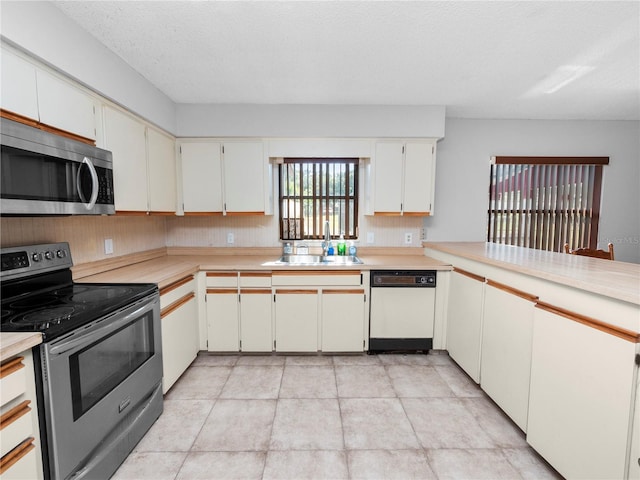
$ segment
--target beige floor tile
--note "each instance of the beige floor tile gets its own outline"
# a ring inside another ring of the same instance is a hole
[[[192,447],[192,451],[262,451],[267,450],[269,443],[276,405],[276,400],[227,400],[219,399],[214,406]]]
[[[399,397],[450,397],[455,396],[453,392],[442,378],[436,371],[434,367],[428,366],[391,365],[386,367],[387,372],[394,390]]]
[[[380,361],[383,365],[432,365],[430,357],[431,356],[420,353],[415,354],[379,354],[378,357]]]
[[[510,447],[527,447],[525,435],[519,427],[487,397],[481,398],[466,398],[461,400],[467,408],[474,416],[482,428],[492,439],[496,446],[505,448]]]
[[[313,451],[268,451],[263,479],[317,480],[324,479],[339,480],[348,478],[346,456],[343,451],[326,451],[317,450]]]
[[[280,399],[278,402],[269,446],[270,450],[340,450],[344,448],[343,435],[339,407],[337,399]]]
[[[202,399],[207,400],[216,399],[219,395],[229,376],[232,371],[232,367],[217,367],[191,366],[171,388],[165,398],[173,400],[178,399]]]
[[[349,450],[347,454],[350,475],[350,479],[366,479],[377,480],[382,479],[423,480],[436,479],[435,475],[429,466],[424,450]]]
[[[111,478],[113,480],[174,480],[187,455],[187,452],[133,452],[124,462]]]
[[[340,399],[340,400],[345,443],[347,449],[418,449],[420,445],[398,398],[369,399]]]
[[[380,365],[379,359],[377,355],[359,354],[355,355],[336,355],[332,357],[333,361],[333,364],[337,366],[342,365]]]
[[[498,480],[503,479],[510,480],[519,479],[520,475],[506,459],[500,450],[494,449],[474,449],[470,450],[460,449],[436,449],[427,451],[429,462],[439,480]]]
[[[332,356],[326,355],[289,355],[285,357],[286,359],[285,364],[286,366],[295,365],[301,366],[302,365],[329,366],[333,366],[333,361]]]
[[[286,356],[270,355],[243,355],[238,358],[236,365],[255,366],[281,366],[285,364]]]
[[[338,396],[343,398],[350,397],[354,398],[395,397],[395,392],[390,382],[384,367],[380,365],[354,365],[352,366],[335,366],[335,372],[338,391]]]
[[[205,422],[214,405],[215,400],[165,400],[162,414],[135,448],[137,452],[168,451],[188,451]]]
[[[239,357],[238,355],[224,355],[202,352],[198,354],[198,355],[192,365],[195,366],[231,366],[235,365]]]
[[[323,366],[309,365],[305,366],[297,365],[285,365],[279,396],[281,398],[337,398],[336,380],[333,366]]]
[[[255,399],[274,399],[278,397],[284,366],[235,366],[220,395],[220,398]]]
[[[524,480],[562,480],[562,476],[558,473],[529,446],[524,448],[513,448],[503,449],[502,452],[511,464],[520,474]]]
[[[266,457],[266,452],[195,452],[188,455],[176,479],[177,480],[242,480],[261,479],[264,468]]]
[[[484,397],[485,395],[478,384],[475,383],[461,368],[456,365],[435,365],[433,367],[436,371],[446,383],[456,396],[461,397]]]
[[[462,400],[453,398],[403,398],[402,403],[411,424],[424,448],[492,448],[496,446],[489,436],[483,430],[472,414],[466,407]]]

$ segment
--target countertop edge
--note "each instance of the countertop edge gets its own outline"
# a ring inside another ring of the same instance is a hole
[[[42,334],[34,332],[0,332],[0,361],[4,362],[4,361],[41,343],[42,343]]]

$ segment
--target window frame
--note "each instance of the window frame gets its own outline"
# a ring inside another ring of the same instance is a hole
[[[360,159],[352,157],[326,158],[287,157],[282,160],[278,167],[279,191],[279,235],[281,241],[295,241],[320,240],[324,238],[324,222],[330,219],[328,206],[324,211],[317,212],[318,206],[333,204],[344,202],[344,207],[339,215],[333,216],[333,221],[330,225],[331,239],[338,239],[344,230],[344,239],[353,240],[358,239],[359,201],[359,167]],[[292,165],[314,165],[314,175],[322,175],[321,184],[317,184],[317,178],[311,182],[312,188],[311,194],[305,193],[302,174],[300,174],[298,194],[286,192],[285,177],[282,169]],[[306,218],[313,218],[311,232],[305,232],[304,207],[302,208],[299,216],[291,216],[285,217],[285,202],[298,201],[302,205],[311,202],[314,213]],[[336,195],[336,185],[330,186],[329,181],[330,165],[346,165],[345,183],[339,186],[339,193]],[[285,238],[285,224],[286,220],[299,224],[299,237],[296,229]],[[349,224],[353,224],[353,231],[346,228]],[[348,190],[353,181],[353,193]],[[350,209],[350,202],[354,204]]]
[[[583,247],[596,248],[597,244],[602,188],[603,166],[609,164],[609,157],[568,157],[492,156],[489,183],[487,219],[487,242],[559,252],[563,252],[563,244],[568,243],[572,249]],[[509,174],[498,180],[499,171],[510,167]],[[589,184],[583,180],[588,174]],[[525,188],[528,194],[522,195]],[[577,190],[579,183],[582,189]],[[500,223],[499,216],[503,217]]]

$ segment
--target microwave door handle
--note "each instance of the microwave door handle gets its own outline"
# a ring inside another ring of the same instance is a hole
[[[97,172],[92,162],[88,157],[84,157],[81,165],[86,165],[89,169],[91,175],[92,181],[92,191],[91,196],[88,203],[81,189],[80,177],[81,173],[81,167],[77,173],[77,188],[81,199],[84,203],[87,210],[91,210],[95,205],[98,196],[99,190],[99,184]]]

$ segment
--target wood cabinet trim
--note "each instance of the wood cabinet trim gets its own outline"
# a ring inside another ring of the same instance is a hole
[[[83,143],[94,146],[96,146],[95,140],[72,133],[40,122],[25,116],[8,111],[4,109],[0,109],[0,117],[2,117],[29,126],[51,133]]]
[[[425,212],[404,212],[403,211],[402,216],[423,217],[427,217],[431,215],[432,214],[428,211],[423,211]]]
[[[190,276],[185,277],[160,289],[159,293],[161,296],[170,292],[188,283],[193,280],[194,280],[194,275],[190,275]]]
[[[462,275],[473,279],[483,283],[486,281],[485,277],[475,274],[459,268],[454,266],[453,271]]]
[[[267,294],[271,295],[272,291],[271,289],[262,289],[252,288],[248,288],[246,289],[241,289],[240,292],[241,295],[248,294]]]
[[[222,211],[218,211],[200,212],[188,212],[184,211],[184,216],[221,216],[223,215]]]
[[[242,212],[227,211],[224,213],[228,216],[265,216],[265,215],[264,211],[260,211]]]
[[[538,301],[535,306],[537,308],[560,316],[603,332],[633,343],[640,343],[640,333],[635,332],[595,319],[543,302]]]
[[[148,214],[150,216],[175,216],[177,212],[173,211],[149,211]]]
[[[3,378],[21,369],[25,366],[23,362],[24,357],[20,356],[13,359],[2,364],[0,368],[0,378]]]
[[[314,289],[278,289],[274,292],[277,294],[318,294],[318,290]]]
[[[34,441],[34,437],[29,437],[1,458],[0,463],[0,475],[4,473],[12,466],[25,456],[32,450],[35,448]]]
[[[190,292],[163,309],[162,309],[160,314],[161,318],[165,317],[185,304],[195,297],[195,292]]]
[[[138,211],[130,210],[132,211],[127,210],[125,211],[121,210],[117,210],[115,214],[117,216],[148,216],[148,212],[146,210],[144,211]]]
[[[503,284],[489,279],[486,280],[487,285],[491,286],[495,288],[506,292],[524,299],[534,303],[537,302],[539,297]]]
[[[3,414],[0,418],[0,431],[7,427],[20,418],[31,411],[31,407],[29,406],[31,402],[30,400],[25,400],[19,404],[9,410]]]
[[[264,278],[271,277],[273,273],[269,272],[240,272],[240,277],[248,278],[257,277]]]
[[[214,277],[223,278],[236,277],[239,275],[235,272],[207,272],[205,277],[209,277],[216,278]]]
[[[362,289],[323,289],[322,292],[324,294],[364,294],[366,290]]]
[[[342,276],[346,275],[359,276],[361,273],[360,269],[356,271],[354,270],[279,270],[271,272],[273,276],[327,276],[338,275]]]
[[[239,293],[237,287],[231,287],[227,288],[208,288],[206,289],[206,293],[207,295],[212,294],[235,294]]]

